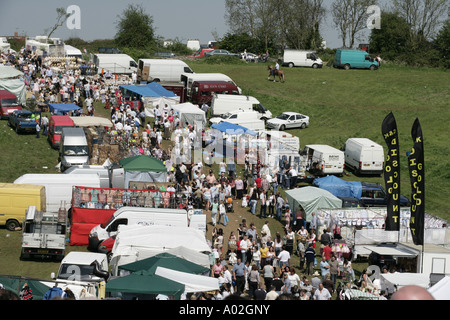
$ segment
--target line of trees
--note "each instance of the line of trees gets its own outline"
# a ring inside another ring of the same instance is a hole
[[[322,43],[321,28],[327,14],[331,15],[334,26],[338,32],[344,48],[353,48],[357,46],[362,31],[369,28],[370,19],[374,13],[367,9],[373,5],[377,5],[377,0],[333,0],[328,13],[323,0],[225,0],[225,19],[230,31],[220,40],[220,47],[241,52],[245,49],[250,52],[260,53],[268,51],[276,54],[285,48],[320,50]],[[379,28],[371,28],[370,39],[370,51],[375,54],[379,54],[386,60],[398,61],[410,65],[421,65],[445,67],[449,68],[449,21],[443,21],[448,9],[447,0],[392,0],[388,8],[384,8],[381,12],[381,24]]]

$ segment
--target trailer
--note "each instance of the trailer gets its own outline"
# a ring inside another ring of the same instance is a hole
[[[48,258],[54,258],[59,261],[61,261],[65,254],[66,233],[67,219],[67,214],[65,210],[61,210],[55,213],[51,212],[38,211],[35,206],[30,206],[27,211],[23,222],[22,235],[22,242],[21,259],[25,259],[37,257]]]

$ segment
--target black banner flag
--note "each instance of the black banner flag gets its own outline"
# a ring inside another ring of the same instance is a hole
[[[386,189],[387,201],[387,214],[385,224],[385,230],[390,231],[399,231],[400,227],[400,178],[399,155],[399,149],[397,125],[394,116],[391,111],[384,119],[382,125],[382,134],[388,148],[388,152],[386,156],[384,171],[384,177]]]
[[[425,207],[425,192],[424,169],[424,160],[423,139],[421,126],[419,120],[416,119],[412,127],[411,134],[414,144],[412,150],[408,155],[408,163],[411,185],[412,190],[411,209],[410,228],[414,244],[419,245],[424,245],[424,229]]]

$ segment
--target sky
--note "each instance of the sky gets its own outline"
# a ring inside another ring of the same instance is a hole
[[[15,33],[32,37],[39,35],[45,35],[44,31],[54,25],[56,21],[56,9],[61,7],[66,9],[71,5],[77,5],[80,10],[80,29],[69,29],[66,24],[58,28],[52,36],[62,38],[63,40],[73,37],[78,37],[87,41],[98,39],[112,39],[116,33],[116,26],[119,16],[129,4],[142,4],[146,12],[153,17],[154,22],[155,34],[165,39],[177,39],[184,43],[191,39],[199,39],[201,44],[205,44],[214,39],[213,32],[223,37],[229,30],[224,18],[225,12],[225,0],[131,0],[127,1],[111,0],[0,0],[0,36],[9,36]],[[341,40],[332,22],[329,12],[321,28],[322,36],[325,40],[328,48],[337,48],[342,45]],[[324,4],[328,8],[333,0],[325,0]],[[362,43],[367,42],[368,31],[363,36]]]

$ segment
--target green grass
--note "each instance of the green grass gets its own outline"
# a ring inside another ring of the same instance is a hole
[[[300,137],[301,148],[310,143],[322,143],[341,148],[349,137],[367,137],[385,146],[381,133],[381,124],[385,116],[392,111],[398,123],[401,155],[401,193],[410,197],[410,189],[406,153],[412,146],[410,131],[416,116],[420,120],[424,134],[426,197],[426,212],[450,221],[450,213],[447,208],[447,201],[450,197],[450,177],[449,164],[450,146],[448,142],[450,112],[449,108],[450,94],[449,89],[450,77],[448,72],[436,69],[401,67],[385,64],[379,71],[357,70],[342,70],[326,67],[316,70],[304,68],[282,68],[286,74],[286,83],[267,81],[268,72],[266,64],[243,63],[235,61],[228,64],[219,59],[217,65],[210,62],[192,61],[188,62],[195,72],[215,72],[228,74],[242,89],[244,94],[255,96],[276,115],[283,111],[298,111],[311,117],[310,127],[304,130],[291,130],[290,132]],[[12,182],[25,173],[56,173],[58,152],[51,149],[45,137],[36,140],[35,135],[17,134],[7,126],[7,120],[0,122],[0,160],[3,166],[0,172],[0,182]],[[19,261],[21,232],[9,232],[0,226],[0,274],[20,275],[48,279],[50,272],[57,272],[58,263],[48,262]],[[243,217],[247,218],[247,222],[254,222],[259,230],[264,222],[236,204],[236,213],[230,216],[231,223],[226,227],[226,238],[235,229]],[[349,180],[362,180],[383,183],[382,177],[361,178],[349,173],[343,177]],[[283,224],[272,222],[272,233],[283,232]],[[96,114],[109,117],[109,112],[96,103]],[[73,247],[67,246],[69,250],[87,250],[83,247]],[[364,268],[364,264],[353,266],[357,271]],[[212,228],[209,224],[208,237]]]

